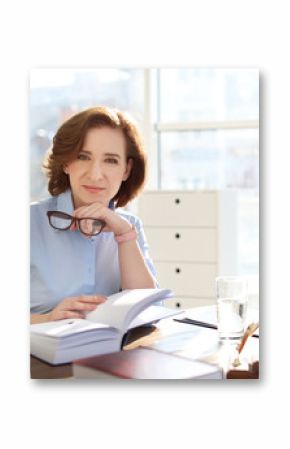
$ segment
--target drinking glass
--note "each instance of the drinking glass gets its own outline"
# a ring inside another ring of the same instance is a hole
[[[246,321],[248,298],[248,284],[246,278],[238,276],[223,276],[216,278],[217,317],[219,340],[225,342],[237,342],[242,338],[246,325]]]

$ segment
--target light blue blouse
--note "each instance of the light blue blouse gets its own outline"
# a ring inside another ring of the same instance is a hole
[[[56,210],[73,214],[73,205],[71,191],[67,190],[66,192],[31,205],[31,234],[30,238],[31,246],[30,258],[31,262],[31,313],[45,313],[51,310],[65,297],[87,294],[87,295],[100,294],[107,296],[119,291],[121,287],[120,274],[118,258],[118,244],[115,242],[113,232],[103,232],[96,236],[87,238],[78,231],[61,231],[53,229],[48,223],[47,211]],[[138,235],[138,243],[146,263],[152,275],[156,278],[156,273],[148,252],[148,246],[140,219],[130,213],[116,209],[116,213],[127,219],[130,223],[135,225]]]

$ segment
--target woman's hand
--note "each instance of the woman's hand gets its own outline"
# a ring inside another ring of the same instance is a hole
[[[98,305],[106,301],[107,297],[100,295],[82,295],[80,296],[64,298],[52,311],[47,314],[47,321],[61,320],[67,318],[85,318],[85,312],[94,311]]]
[[[74,211],[74,216],[78,218],[94,218],[103,220],[107,224],[102,231],[108,232],[112,232],[116,235],[120,235],[126,233],[132,229],[132,225],[125,219],[98,201],[89,205],[84,206],[80,207]]]

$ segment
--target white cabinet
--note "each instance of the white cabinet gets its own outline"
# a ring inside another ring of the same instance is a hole
[[[147,191],[142,194],[138,201],[138,214],[143,223],[149,246],[150,253],[156,269],[160,286],[173,289],[176,295],[175,299],[167,301],[167,305],[185,308],[210,304],[214,303],[215,276],[223,274],[237,274],[237,193],[233,191]]]

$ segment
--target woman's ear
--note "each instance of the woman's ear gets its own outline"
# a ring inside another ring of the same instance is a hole
[[[68,175],[68,169],[66,165],[64,165],[63,168],[63,172]]]
[[[126,170],[125,171],[123,176],[122,181],[126,181],[128,178],[131,172],[133,166],[133,162],[134,162],[132,158],[129,158],[127,162]]]

